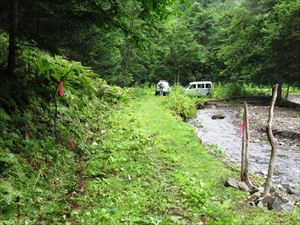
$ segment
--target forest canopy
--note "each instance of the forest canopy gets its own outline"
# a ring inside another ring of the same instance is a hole
[[[144,0],[112,1],[92,0],[79,2],[71,1],[38,1],[34,0],[26,1],[5,1],[1,0],[0,28],[9,33],[11,38],[16,38],[16,49],[22,45],[33,45],[49,51],[54,54],[64,55],[68,58],[80,61],[89,66],[109,83],[121,86],[130,86],[134,84],[153,83],[160,79],[165,79],[173,83],[180,83],[184,85],[193,80],[210,80],[218,82],[228,81],[245,82],[260,84],[267,84],[280,83],[292,85],[300,85],[300,0],[186,0],[176,1],[162,0],[156,1]]]
[[[299,104],[292,102],[291,98],[280,99],[282,87],[287,87],[293,97],[299,96],[300,78],[300,0],[83,0],[0,0],[0,224],[299,224],[299,205],[295,204],[295,211],[290,215],[253,206],[263,204],[264,199],[250,200],[249,194],[240,190],[245,189],[238,181],[233,189],[225,187],[223,182],[230,176],[237,177],[237,172],[220,149],[215,141],[226,130],[227,135],[222,138],[238,157],[240,139],[238,121],[241,121],[240,129],[249,142],[248,107],[246,103],[243,119],[237,101],[251,98],[254,102],[251,114],[251,128],[258,134],[253,141],[268,156],[262,134],[266,128],[263,121],[272,86],[274,95],[270,112],[272,115],[278,88],[278,106],[296,107],[286,115],[282,111],[277,114],[286,120],[277,120],[276,133],[278,143],[288,155],[299,146],[297,141],[299,118]],[[211,146],[199,141],[194,129],[206,131],[207,127],[199,116],[206,103],[212,100],[212,110],[203,120],[217,119],[212,124]],[[199,81],[190,86],[210,89],[201,97],[183,90],[182,86],[193,81]],[[281,155],[281,167],[294,176],[293,168],[298,160]],[[299,190],[289,185],[278,170],[276,180],[281,180],[286,192],[297,194]],[[279,205],[284,211],[292,210],[291,203],[276,196],[272,201],[272,208],[278,197],[284,203]],[[252,174],[256,184],[263,180],[254,174],[265,175],[261,169]],[[259,156],[252,161],[262,165],[264,171],[266,159]],[[157,86],[156,94],[168,96],[154,96],[154,86],[160,79],[166,81]],[[246,188],[251,187],[241,166]],[[271,171],[264,193],[269,193]],[[218,110],[216,100],[226,100],[226,108],[222,102]],[[272,133],[270,118],[266,130]],[[185,123],[195,117],[195,122]],[[292,161],[292,167],[284,167]],[[270,162],[275,160],[275,151]]]

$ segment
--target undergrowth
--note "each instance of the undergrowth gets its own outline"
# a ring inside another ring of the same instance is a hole
[[[59,224],[68,217],[70,209],[75,207],[75,203],[69,198],[83,185],[82,173],[86,162],[104,138],[105,134],[104,130],[107,124],[106,120],[111,110],[117,107],[118,103],[126,100],[125,91],[119,88],[110,86],[89,68],[82,65],[78,62],[68,60],[60,56],[51,56],[46,52],[31,47],[22,47],[19,51],[19,65],[15,77],[6,77],[4,72],[6,56],[1,54],[0,115],[0,218],[1,224],[38,224],[46,222],[50,224]],[[6,34],[0,34],[1,48],[7,47],[7,38]],[[58,84],[63,78],[64,96],[58,96]]]
[[[145,88],[135,88],[126,90],[110,86],[89,68],[60,56],[51,56],[46,52],[30,47],[22,47],[19,51],[19,63],[16,77],[7,77],[3,72],[7,62],[7,35],[0,34],[0,44],[4,54],[0,56],[0,106],[0,223],[5,225],[16,224],[170,224],[270,224],[284,222],[292,224],[297,222],[294,216],[278,214],[261,209],[241,209],[237,202],[245,198],[245,193],[224,187],[223,181],[233,174],[206,152],[204,146],[200,145],[193,129],[183,122],[180,117],[186,119],[195,116],[196,106],[201,107],[205,99],[185,96],[180,89],[175,87],[170,95],[165,97],[154,97],[154,90]],[[64,84],[64,96],[58,96],[60,79]]]
[[[224,182],[228,177],[239,176],[226,168],[219,162],[213,158],[199,142],[192,127],[183,122],[179,115],[174,115],[163,103],[167,98],[159,96],[151,96],[147,90],[146,95],[129,102],[118,111],[113,112],[110,117],[111,125],[101,145],[88,162],[85,170],[86,182],[86,188],[83,195],[78,195],[77,201],[81,202],[82,207],[72,212],[73,219],[82,224],[162,224],[166,225],[183,224],[280,224],[297,224],[297,213],[290,215],[247,206],[244,202],[247,194],[238,190],[224,187]]]
[[[164,98],[162,102],[162,104],[172,111],[174,115],[178,115],[179,116],[185,120],[190,119],[196,116],[197,109],[203,108],[206,98],[202,97],[191,96],[187,95],[184,91],[184,88],[181,86],[173,86],[172,89],[171,93],[165,97]]]
[[[238,98],[260,98],[271,97],[272,93],[272,85],[266,86],[268,85],[260,85],[241,83],[215,83],[213,86],[213,93],[212,98],[217,99]],[[287,94],[299,94],[300,92],[299,87],[295,86],[291,86],[284,84],[282,86],[282,98],[286,98]]]
[[[228,83],[223,84],[221,83],[215,83],[213,87],[213,98],[227,98],[238,97],[236,98],[245,97],[266,97],[271,95],[271,87],[263,86],[259,86],[250,84]]]

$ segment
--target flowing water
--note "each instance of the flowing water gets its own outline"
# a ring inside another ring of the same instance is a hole
[[[198,137],[201,139],[202,143],[209,144],[216,144],[220,150],[230,158],[234,162],[240,163],[241,159],[241,146],[242,146],[239,126],[234,121],[238,112],[238,107],[230,106],[227,107],[224,106],[216,108],[206,108],[198,111],[196,118],[192,119],[189,123],[196,128]],[[300,149],[292,149],[288,146],[278,146],[274,175],[274,179],[283,185],[287,185],[295,187],[300,187]],[[254,143],[250,141],[249,148],[249,162],[250,172],[253,172],[261,174],[265,176],[267,173],[269,160],[270,156],[271,148],[268,142],[261,141],[258,143]],[[212,116],[220,113],[226,117],[223,119],[212,120]]]
[[[298,94],[299,95],[294,94],[290,94],[288,97],[288,100],[295,103],[300,104],[300,95]]]

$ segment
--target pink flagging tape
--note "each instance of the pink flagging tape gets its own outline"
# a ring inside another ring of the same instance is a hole
[[[62,97],[64,94],[63,86],[63,82],[64,81],[60,80],[59,91],[59,95]]]
[[[240,127],[240,136],[243,137],[244,131],[245,126],[247,125],[247,121],[245,120],[241,122]]]

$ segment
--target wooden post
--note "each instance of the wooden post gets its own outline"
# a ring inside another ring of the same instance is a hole
[[[274,89],[273,94],[271,105],[269,110],[269,114],[268,123],[266,127],[267,136],[271,146],[271,154],[269,164],[268,172],[266,180],[264,187],[264,191],[263,196],[264,197],[270,194],[270,189],[273,175],[274,171],[276,154],[276,142],[272,132],[272,125],[273,117],[274,107],[276,100],[277,96],[278,84],[276,84]]]
[[[250,138],[249,125],[249,120],[248,105],[246,101],[244,103],[244,107],[243,126],[246,128],[244,129],[243,130],[242,152],[242,157],[241,176],[241,181],[244,181],[247,185],[249,188],[253,188],[253,186],[250,180],[249,175],[249,142]]]
[[[244,126],[245,116],[245,112],[244,110],[242,124],[241,123],[242,128],[240,129],[243,129],[242,136],[242,145],[241,160],[241,181],[244,181],[245,180],[244,176],[245,166],[245,135]]]
[[[246,122],[245,125],[245,151],[244,158],[245,156],[244,162],[245,160],[244,172],[244,176],[245,182],[249,188],[252,188],[253,186],[250,180],[249,175],[249,143],[250,137],[249,124],[249,120],[248,105],[246,101],[244,103],[245,116],[244,121]]]

